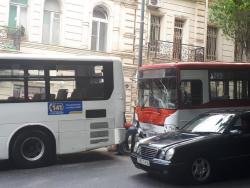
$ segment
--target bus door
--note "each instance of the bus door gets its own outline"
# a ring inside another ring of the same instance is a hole
[[[209,101],[208,88],[208,70],[181,70],[180,73],[180,109],[178,112],[178,127],[180,128],[197,115],[204,111],[207,109],[203,109],[202,104],[206,103]]]

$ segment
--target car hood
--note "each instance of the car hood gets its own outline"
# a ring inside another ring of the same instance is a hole
[[[143,140],[142,143],[153,147],[162,148],[172,146],[174,145],[198,141],[199,140],[204,139],[210,136],[212,134],[204,133],[193,133],[181,132],[177,131],[175,132],[170,132],[162,134]]]

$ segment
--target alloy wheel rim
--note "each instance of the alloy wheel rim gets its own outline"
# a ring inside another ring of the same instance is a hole
[[[26,139],[25,139],[22,144],[21,147],[21,153],[22,157],[29,161],[35,161],[40,159],[44,154],[45,150],[45,146],[43,142],[40,138],[34,137],[30,137]]]
[[[200,158],[198,159],[197,159],[193,162],[192,167],[192,175],[194,179],[199,181],[201,182],[207,180],[207,179],[210,175],[211,170],[209,162],[206,159]]]

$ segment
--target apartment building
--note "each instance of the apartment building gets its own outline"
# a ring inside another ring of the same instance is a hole
[[[208,15],[208,1],[204,0],[149,0],[147,4],[148,7],[146,13],[147,18],[146,21],[146,27],[147,31],[145,36],[148,43],[148,56],[151,61],[157,61],[161,62],[170,61],[227,61],[231,62],[234,61],[234,42],[226,37],[218,27],[209,22]]]

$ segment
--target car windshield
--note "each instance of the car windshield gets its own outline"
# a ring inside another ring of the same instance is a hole
[[[223,133],[226,128],[235,116],[235,114],[223,113],[225,114],[214,113],[210,113],[208,114],[204,114],[199,116],[192,120],[183,127],[182,130],[190,132],[199,132],[218,133]]]

